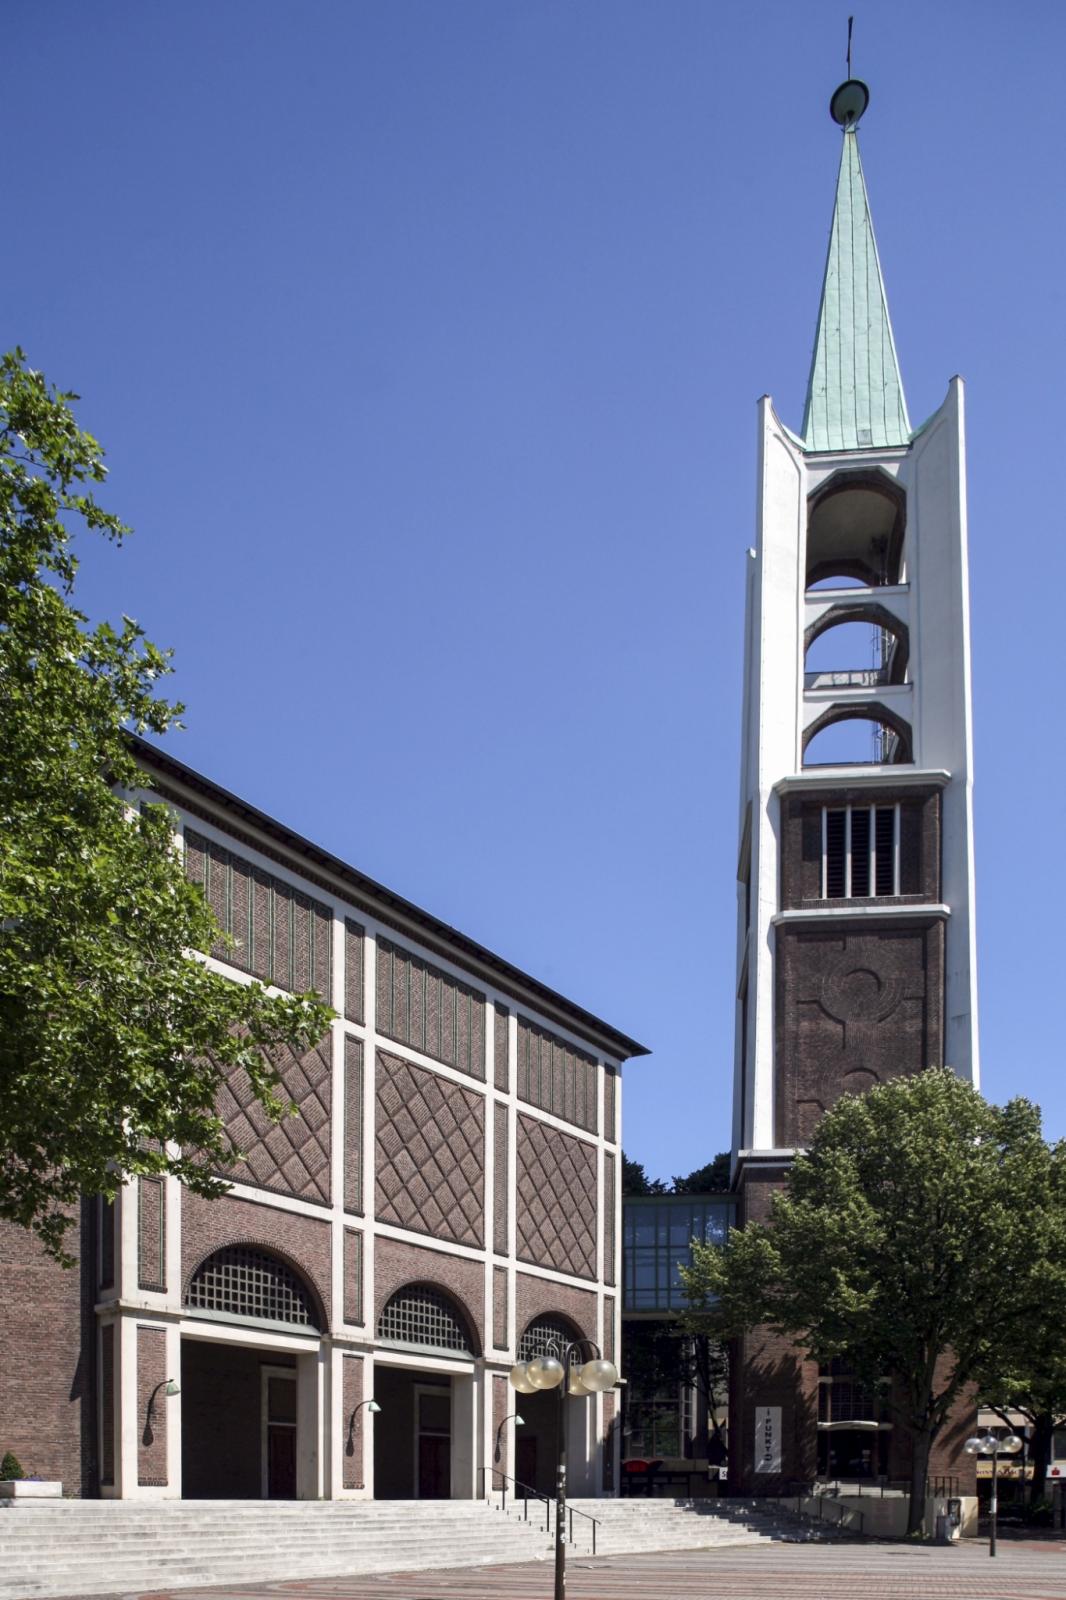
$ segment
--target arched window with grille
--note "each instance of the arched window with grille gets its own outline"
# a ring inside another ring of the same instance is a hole
[[[378,1325],[377,1336],[380,1340],[422,1349],[439,1350],[462,1355],[474,1355],[473,1341],[465,1317],[456,1304],[442,1291],[430,1285],[410,1284],[394,1293],[383,1308]]]
[[[518,1341],[517,1361],[528,1361],[545,1354],[552,1354],[560,1358],[568,1345],[581,1336],[574,1326],[560,1316],[550,1314],[532,1319]]]
[[[234,1245],[217,1250],[203,1261],[192,1275],[185,1298],[185,1310],[195,1316],[231,1322],[285,1327],[290,1330],[320,1332],[320,1319],[311,1293],[293,1269],[267,1250],[248,1245]]]

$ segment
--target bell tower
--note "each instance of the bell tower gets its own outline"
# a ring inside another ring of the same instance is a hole
[[[756,548],[748,552],[741,773],[733,1167],[741,1220],[760,1218],[794,1155],[838,1097],[932,1065],[947,1064],[970,1082],[978,1079],[972,820],[972,755],[963,386],[955,377],[940,408],[917,430],[909,422],[859,152],[858,125],[869,98],[865,85],[852,78],[833,95],[831,110],[843,143],[802,433],[792,433],[764,396],[759,408]],[[814,1472],[817,1435],[807,1405],[793,1393],[803,1365],[796,1351],[770,1350],[757,1333],[745,1342],[734,1389],[731,1480],[748,1492],[770,1491],[773,1476],[803,1478]]]

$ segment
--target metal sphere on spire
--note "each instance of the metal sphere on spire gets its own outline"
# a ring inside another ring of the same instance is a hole
[[[863,81],[856,78],[849,78],[834,91],[830,103],[830,114],[834,121],[846,130],[853,129],[857,126],[868,105],[870,96],[868,87]]]

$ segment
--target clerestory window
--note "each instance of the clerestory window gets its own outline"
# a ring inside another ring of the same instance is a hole
[[[842,898],[890,897],[900,895],[900,805],[824,807],[822,811],[822,898]]]

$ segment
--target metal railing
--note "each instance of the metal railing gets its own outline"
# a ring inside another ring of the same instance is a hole
[[[910,1479],[892,1479],[880,1476],[875,1478],[855,1479],[838,1478],[831,1480],[818,1480],[807,1492],[835,1499],[841,1496],[852,1496],[860,1498],[864,1496],[884,1498],[886,1494],[905,1493],[910,1491]]]
[[[804,671],[804,686],[805,690],[847,688],[865,689],[886,686],[890,681],[890,669],[888,665],[875,668]]]
[[[541,1501],[545,1507],[545,1532],[551,1534],[551,1513],[556,1503],[551,1497],[501,1471],[498,1467],[482,1467],[478,1469],[481,1479],[481,1496],[490,1501],[490,1492],[486,1475],[490,1473],[502,1480],[502,1487],[497,1492],[500,1496],[500,1510],[507,1513],[507,1484],[512,1484],[514,1488],[511,1498],[514,1503],[521,1499],[523,1504],[523,1520],[529,1521],[529,1500]],[[591,1524],[591,1554],[596,1555],[598,1519],[585,1511],[568,1504],[565,1509],[568,1520],[568,1541],[572,1546],[574,1535],[574,1515],[579,1516]]]

